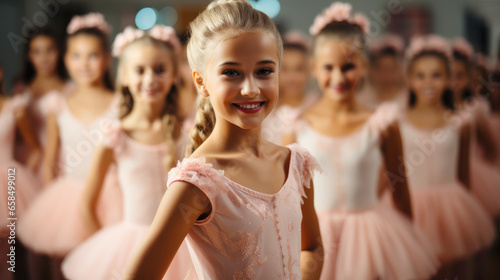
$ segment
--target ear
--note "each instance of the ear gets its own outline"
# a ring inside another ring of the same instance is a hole
[[[192,72],[192,73],[194,81],[199,93],[204,97],[208,97],[209,95],[209,94],[204,83],[204,82],[203,78],[201,74],[195,71]]]

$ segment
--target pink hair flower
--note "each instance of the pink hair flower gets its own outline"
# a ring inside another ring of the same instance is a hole
[[[166,43],[170,44],[173,48],[175,52],[179,52],[181,48],[181,44],[176,34],[175,29],[169,26],[161,25],[154,25],[150,30],[148,34],[153,38]]]
[[[452,56],[452,52],[451,48],[448,43],[443,37],[436,35],[428,35],[426,36],[420,36],[414,37],[411,41],[406,53],[406,58],[409,62],[416,56],[421,53],[425,51],[432,51],[436,52],[441,53],[447,57],[451,62]]]
[[[71,35],[82,29],[89,28],[95,28],[99,30],[105,34],[109,34],[111,30],[111,26],[106,22],[103,15],[99,13],[91,13],[81,16],[74,16],[68,25],[67,29],[67,33]]]
[[[359,26],[364,33],[368,33],[369,31],[370,23],[367,17],[360,13],[357,13],[353,16],[351,16],[352,5],[347,3],[338,2],[334,2],[320,14],[316,16],[313,24],[310,28],[309,31],[312,36],[316,35],[327,25],[333,22],[341,22],[345,21]]]
[[[127,26],[122,33],[119,33],[115,38],[112,49],[112,55],[116,57],[119,57],[123,51],[123,50],[127,45],[136,40],[144,36],[145,36],[146,33],[142,30],[137,29],[130,26]]]
[[[463,55],[468,59],[466,60],[472,61],[474,56],[474,50],[471,44],[463,38],[455,38],[452,42],[452,47],[453,51],[455,51]]]

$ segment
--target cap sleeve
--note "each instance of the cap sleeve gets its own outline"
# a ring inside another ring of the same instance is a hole
[[[220,189],[225,183],[222,177],[225,171],[214,169],[212,164],[206,162],[206,158],[202,157],[200,158],[186,158],[181,161],[183,162],[178,162],[177,166],[171,169],[168,174],[167,189],[173,182],[181,181],[189,183],[195,186],[205,194],[211,203],[212,210],[210,215],[202,221],[198,221],[197,224],[208,221],[213,215],[217,208],[215,196],[220,193]]]
[[[304,188],[310,188],[310,182],[314,175],[314,171],[322,172],[321,168],[316,159],[304,148],[297,144],[292,144],[287,146],[291,150],[294,157],[296,161],[294,167],[296,170],[299,177],[299,181],[301,184],[298,188],[301,195],[301,203],[303,203],[303,197],[307,198]]]
[[[392,124],[396,122],[400,119],[402,113],[400,108],[397,104],[390,102],[384,103],[379,106],[373,114],[370,119],[370,126],[380,132],[384,131]]]
[[[43,115],[47,116],[49,114],[58,114],[62,109],[64,105],[65,99],[65,98],[60,92],[56,91],[52,91],[48,93],[40,100],[41,108]]]

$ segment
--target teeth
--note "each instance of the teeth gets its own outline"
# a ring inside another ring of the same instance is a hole
[[[251,105],[242,105],[236,104],[239,108],[248,109],[255,109],[261,106],[260,103],[259,104]]]

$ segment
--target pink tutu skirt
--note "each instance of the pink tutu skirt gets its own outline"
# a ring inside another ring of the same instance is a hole
[[[149,229],[148,225],[126,222],[123,222],[107,227],[100,230],[95,234],[67,255],[62,264],[62,269],[65,277],[74,280],[85,280],[89,279],[98,280],[121,279],[132,254],[135,248]],[[163,279],[196,279],[196,274],[193,267],[186,244],[183,242]]]
[[[471,170],[470,174],[471,188],[472,193],[491,216],[496,216],[500,214],[500,170],[496,166],[489,164],[479,157],[473,157],[472,163],[470,166]]]
[[[9,222],[7,218],[20,218],[24,213],[34,199],[38,190],[40,187],[41,183],[38,179],[29,169],[14,161],[0,164],[1,171],[0,178],[0,197],[1,201],[0,218],[4,223],[2,227],[0,227],[0,237],[8,235],[10,230],[10,229],[4,225]],[[11,215],[8,204],[10,195],[9,192],[9,177],[8,170],[14,168],[15,168],[15,175],[10,177],[13,179],[15,189],[13,194],[15,198],[15,208],[12,212],[13,216]]]
[[[379,204],[374,207],[354,212],[344,212],[338,211],[318,212],[318,216],[325,254],[321,279],[355,280],[360,279],[428,279],[437,272],[439,263],[436,253],[431,244],[421,232],[407,219],[386,205]]]
[[[23,244],[37,253],[49,255],[55,257],[63,257],[71,250],[84,241],[90,235],[81,218],[81,196],[84,186],[83,182],[73,180],[62,177],[57,179],[39,194],[23,217],[19,220],[18,235]],[[112,220],[118,219],[122,210],[121,197],[121,193],[118,185],[111,185],[114,181],[111,177],[107,177],[97,205],[97,213],[101,224],[111,223]]]
[[[410,189],[412,201],[414,219],[417,226],[425,233],[439,253],[440,260],[444,263],[461,259],[470,256],[491,244],[495,236],[493,221],[476,199],[471,195],[458,183],[447,186],[442,186],[425,189]]]

